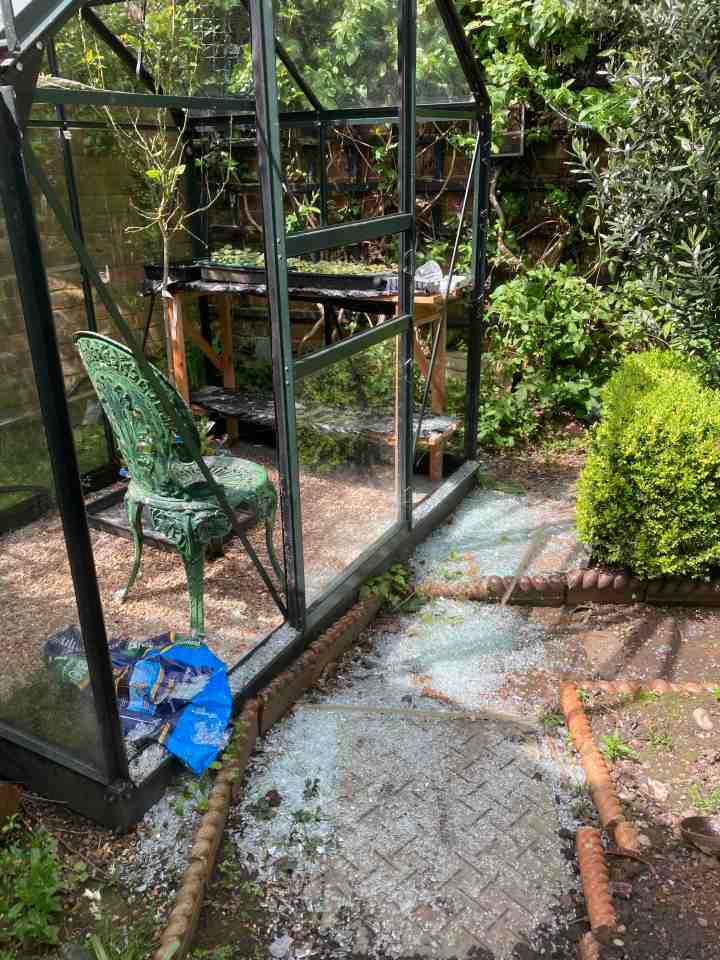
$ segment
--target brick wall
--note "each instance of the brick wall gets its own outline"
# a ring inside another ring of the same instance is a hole
[[[86,244],[98,267],[109,280],[110,291],[133,328],[143,328],[148,304],[139,292],[143,276],[143,260],[152,251],[148,239],[144,234],[128,234],[124,228],[136,220],[130,205],[132,180],[115,154],[98,149],[92,134],[74,130],[71,140]],[[35,208],[43,244],[44,255],[67,391],[79,400],[71,405],[74,416],[82,416],[83,400],[90,392],[89,384],[82,385],[83,372],[71,338],[76,331],[87,327],[80,269],[74,253],[44,198],[36,191]],[[31,363],[5,222],[0,214],[0,427],[32,420],[37,414],[37,400]],[[33,145],[62,200],[67,203],[59,134],[55,131],[32,131]],[[151,328],[152,348],[161,354],[161,313],[156,307]],[[95,296],[97,322],[101,332],[116,335],[105,311]]]

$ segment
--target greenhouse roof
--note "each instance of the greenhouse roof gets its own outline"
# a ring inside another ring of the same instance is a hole
[[[360,109],[370,119],[392,117],[400,100],[400,79],[397,67],[399,0],[372,0],[368,3],[337,3],[330,0],[276,0],[274,14],[280,109],[292,115],[323,113],[342,117]],[[462,109],[487,101],[482,71],[475,60],[453,0],[417,0],[416,95],[420,116],[439,116],[423,108],[430,105],[447,106],[449,116],[462,114]],[[254,107],[250,45],[250,27],[247,6],[244,0],[229,9],[222,4],[196,21],[201,44],[206,83],[201,90],[163,89],[165,96],[182,99],[205,99],[207,103],[177,103],[179,107],[193,108],[208,116],[220,114],[252,114]],[[0,67],[7,71],[34,53],[37,58],[37,43],[54,35],[73,14],[84,8],[83,16],[93,20],[92,26],[106,32],[105,41],[122,58],[120,35],[126,39],[138,19],[127,4],[77,0],[0,0]],[[87,102],[87,91],[62,90],[64,102]],[[59,91],[39,90],[38,101],[58,102]],[[114,95],[103,100],[99,89],[93,101],[126,106]],[[113,11],[99,16],[86,8],[99,6]]]

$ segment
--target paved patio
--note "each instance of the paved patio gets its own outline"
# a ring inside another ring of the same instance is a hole
[[[267,737],[254,761],[232,837],[239,854],[264,891],[264,911],[271,920],[270,954],[275,957],[439,957],[510,958],[521,944],[531,944],[538,927],[556,924],[560,900],[576,890],[576,881],[558,831],[576,825],[570,809],[580,776],[569,760],[549,751],[533,706],[502,700],[499,693],[508,675],[546,666],[552,645],[544,627],[522,610],[437,600],[412,613],[379,621],[364,645],[353,650],[325,691],[314,690]],[[479,539],[466,506],[418,552],[435,563],[464,551],[467,538]],[[518,518],[517,497],[508,497],[500,506],[494,494],[478,520],[498,554],[505,550],[503,518],[514,517],[513,554],[518,550],[519,522],[531,536],[535,517]],[[499,518],[490,524],[488,509]]]

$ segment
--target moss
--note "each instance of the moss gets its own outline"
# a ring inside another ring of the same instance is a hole
[[[626,358],[603,390],[603,418],[593,432],[588,458],[578,486],[578,528],[581,539],[590,545],[596,559],[609,565],[627,567],[640,576],[682,575],[707,578],[720,563],[720,540],[717,534],[720,523],[720,391],[706,387],[698,366],[670,352],[653,351]]]

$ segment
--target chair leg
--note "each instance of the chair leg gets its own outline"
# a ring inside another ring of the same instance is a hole
[[[134,556],[133,565],[127,585],[122,596],[123,602],[127,597],[129,592],[136,580],[140,569],[143,549],[142,511],[143,507],[142,503],[134,501],[128,501],[127,506],[130,528],[132,534],[134,546]]]
[[[269,558],[275,573],[282,584],[285,580],[285,573],[278,561],[274,546],[273,536],[275,521],[275,515],[265,521],[266,543]]]
[[[191,543],[187,549],[182,552],[182,558],[185,566],[189,599],[190,631],[192,635],[203,634],[204,628],[204,546],[198,543]]]

